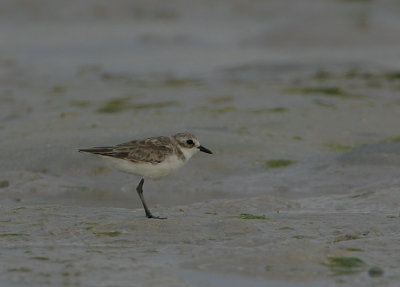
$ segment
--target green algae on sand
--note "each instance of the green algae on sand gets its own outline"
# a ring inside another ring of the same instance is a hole
[[[335,276],[342,275],[349,275],[357,273],[362,271],[364,266],[366,265],[364,261],[359,258],[355,257],[328,257],[328,264],[326,264],[331,270]]]
[[[295,163],[295,161],[287,159],[271,159],[273,160],[268,160],[264,161],[264,165],[269,168],[276,168],[285,167],[291,165]]]
[[[103,104],[103,106],[98,109],[97,110],[98,113],[106,113],[110,114],[122,112],[129,109],[133,110],[156,109],[169,107],[178,106],[180,105],[180,103],[176,101],[170,101],[150,103],[142,103],[134,104],[130,103],[130,99],[128,98],[114,98],[116,99],[111,99],[107,101]]]
[[[0,237],[22,237],[29,236],[28,234],[16,233],[2,233],[4,234],[0,234]]]
[[[93,232],[93,234],[95,234],[97,236],[104,236],[115,237],[121,235],[122,233],[118,231],[112,231],[108,232]]]
[[[272,218],[266,217],[264,215],[260,216],[251,214],[240,214],[240,215],[235,218],[244,219],[256,219],[267,220]]]
[[[287,89],[286,92],[298,94],[309,95],[323,95],[331,97],[344,98],[360,98],[361,96],[353,94],[350,93],[346,91],[339,87],[333,86],[312,86],[308,87],[309,86],[305,87]]]
[[[105,102],[105,104],[96,111],[99,113],[118,113],[126,109],[129,102],[129,99],[127,98],[114,98],[116,99],[111,99]]]

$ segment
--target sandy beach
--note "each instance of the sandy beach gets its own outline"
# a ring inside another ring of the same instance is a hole
[[[26,1],[1,2],[0,93],[0,269],[1,286],[234,286],[398,286],[400,279],[399,235],[400,211],[400,56],[400,5],[395,1],[302,0],[298,1],[199,1],[190,4],[184,1],[114,1],[109,3],[94,1],[40,1],[34,5]],[[113,145],[149,136],[168,135],[185,131],[196,134],[202,144],[213,151],[214,155],[196,154],[182,170],[159,180],[148,180],[143,191],[153,214],[169,217],[165,220],[147,220],[135,190],[140,178],[113,170],[96,157],[77,152],[79,148]]]

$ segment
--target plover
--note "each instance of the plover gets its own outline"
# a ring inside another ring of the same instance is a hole
[[[97,155],[104,159],[114,167],[119,170],[128,173],[140,176],[141,179],[136,189],[144,208],[145,212],[147,218],[155,218],[164,219],[163,217],[153,216],[146,203],[143,194],[143,186],[145,178],[160,178],[183,166],[191,157],[199,151],[212,154],[210,150],[201,145],[198,140],[193,134],[187,133],[180,133],[167,137],[163,136],[157,137],[153,137],[142,140],[136,140],[109,147],[97,147],[78,150],[81,152],[85,152]]]

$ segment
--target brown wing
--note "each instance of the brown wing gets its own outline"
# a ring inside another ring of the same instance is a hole
[[[171,146],[171,140],[167,137],[158,137],[156,138],[151,138],[143,140],[136,141],[132,141],[120,144],[113,147],[97,147],[89,149],[85,149],[79,150],[83,152],[87,152],[104,156],[108,156],[128,160],[134,162],[142,162],[153,163],[153,164],[161,162],[169,155],[174,152],[173,144]]]

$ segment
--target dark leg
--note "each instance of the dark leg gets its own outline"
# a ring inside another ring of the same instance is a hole
[[[136,189],[140,198],[141,201],[145,210],[146,216],[148,218],[165,219],[167,219],[163,217],[153,216],[146,204],[143,194],[143,190],[142,188],[144,183],[144,179],[142,178],[138,185]]]

